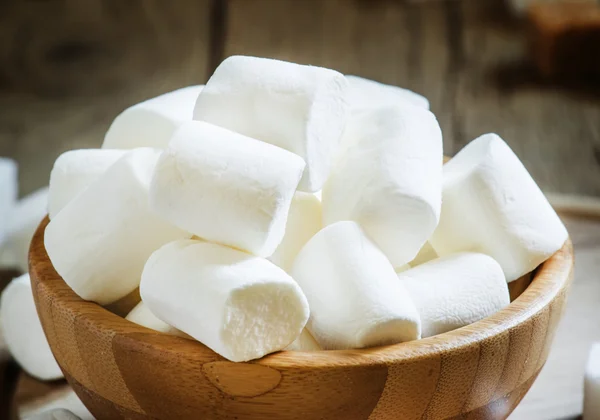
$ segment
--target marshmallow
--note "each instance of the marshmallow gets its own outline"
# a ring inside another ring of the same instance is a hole
[[[594,343],[590,351],[585,371],[584,388],[584,407],[583,420],[600,420],[600,343]]]
[[[46,187],[34,192],[20,200],[17,203],[12,209],[9,216],[9,224],[5,242],[2,247],[0,255],[0,265],[5,266],[18,268],[22,272],[28,272],[28,256],[30,243],[35,231],[47,212],[48,194],[48,188]]]
[[[191,240],[180,240],[166,245],[151,255],[144,269],[140,288],[142,299],[155,315],[169,324],[190,335],[227,359],[238,362],[251,360],[285,348],[300,334],[309,317],[308,303],[300,288],[288,274],[267,260],[224,246]]]
[[[158,162],[150,190],[150,202],[154,211],[173,224],[206,240],[238,248],[262,257],[271,256],[283,238],[290,205],[304,168],[304,162],[297,156],[285,150],[204,122],[194,121],[181,126]]]
[[[439,257],[430,243],[427,241],[419,251],[416,257],[410,262],[406,268],[412,268],[430,261]],[[397,269],[395,270],[398,272],[400,271]]]
[[[440,256],[463,251],[479,252],[489,255],[499,262],[509,282],[531,271],[562,247],[569,234],[541,191],[518,158],[504,141],[495,134],[486,134],[472,141],[444,166],[443,203],[440,222],[430,241],[435,250]]]
[[[292,275],[305,293],[311,308],[311,317],[308,324],[308,329],[320,345],[326,350],[361,348],[396,343],[420,338],[420,323],[417,311],[406,289],[398,280],[393,268],[385,256],[369,239],[356,222],[346,221],[328,226],[315,235],[302,249],[293,266]]]
[[[84,190],[94,181],[100,177],[106,170],[126,153],[126,151],[120,150],[82,149],[80,150],[74,150],[65,152],[57,159],[51,172],[50,179],[48,203],[48,212],[51,219],[67,204],[75,197]]]
[[[333,70],[256,57],[234,56],[225,59],[216,70],[199,96],[194,111],[194,119],[209,122],[283,148],[302,157],[307,165],[299,187],[301,191],[314,192],[320,190],[330,171],[331,159],[339,143],[347,120],[348,106],[346,99],[347,80],[343,75]]]
[[[291,204],[284,237],[281,243],[273,255],[268,259],[272,262],[288,272],[291,270],[293,262],[297,255],[308,240],[322,228],[322,220],[321,203],[315,195],[308,193],[297,192],[294,196]]]
[[[126,317],[127,320],[150,329],[168,334],[177,335],[180,333],[177,329],[164,322],[155,316],[144,302],[139,302],[136,306]]]
[[[285,350],[290,351],[318,351],[323,349],[321,347],[307,329],[305,328],[302,332],[290,345],[285,348]]]
[[[130,107],[118,115],[106,133],[102,148],[109,149],[131,149],[139,147],[146,147],[165,148],[174,132],[182,123],[192,120],[193,111],[196,100],[203,87],[201,84],[176,90],[148,100]]]
[[[45,247],[54,267],[66,282],[81,298],[105,305],[118,300],[133,291],[139,284],[144,264],[152,252],[164,244],[190,235],[158,218],[150,209],[148,195],[151,177],[160,153],[157,149],[141,148],[128,153],[108,169],[103,176],[94,182],[58,213],[49,223],[45,232]]]
[[[36,406],[33,410],[23,410],[19,413],[24,420],[56,419],[67,420],[75,419],[88,420],[93,420],[95,419],[72,389],[68,388],[62,392],[53,391],[51,400],[46,402],[40,407]],[[56,417],[43,417],[50,415],[50,413]],[[56,414],[67,416],[65,417],[56,416]],[[68,413],[76,417],[68,417]]]
[[[52,410],[41,413],[29,418],[29,420],[80,420],[82,419],[70,411],[62,408]]]
[[[356,76],[347,75],[348,85],[348,99],[352,112],[392,105],[401,104],[407,104],[423,108],[429,110],[429,101],[423,96],[409,90],[395,86],[383,84],[375,81]]]
[[[429,111],[414,106],[395,106],[370,110],[357,115],[348,125],[343,147],[323,191],[323,218],[325,226],[343,220],[352,220],[358,222],[368,235],[384,252],[394,267],[399,267],[414,259],[437,225],[441,206],[442,164],[443,155],[441,130],[435,116]]]
[[[38,316],[33,297],[29,274],[25,274],[13,280],[4,290],[0,298],[0,318],[4,340],[11,354],[28,374],[41,380],[54,380],[64,377],[51,351]]]
[[[403,285],[407,288],[421,318],[422,337],[427,337],[443,333],[475,322],[495,313],[509,304],[510,300],[508,289],[501,266],[493,259],[485,254],[467,253],[460,253],[433,260],[401,273],[398,277]]]
[[[4,242],[8,227],[10,212],[15,204],[17,197],[18,190],[17,173],[17,165],[13,160],[5,158],[0,158],[0,245]]]

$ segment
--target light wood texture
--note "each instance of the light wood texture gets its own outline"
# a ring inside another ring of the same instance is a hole
[[[280,352],[251,363],[228,362],[198,342],[158,333],[133,324],[92,303],[79,299],[57,274],[49,261],[43,245],[45,219],[34,237],[30,256],[32,284],[39,314],[50,345],[68,381],[85,404],[98,419],[263,419],[267,418],[290,419],[442,419],[451,417],[503,419],[512,411],[528,390],[545,362],[564,304],[573,273],[572,247],[569,242],[539,269],[528,289],[507,308],[490,317],[469,326],[424,340],[365,350],[314,352]]]

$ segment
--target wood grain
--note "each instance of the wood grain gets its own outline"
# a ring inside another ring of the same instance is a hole
[[[561,308],[572,278],[573,261],[570,241],[538,269],[529,287],[505,309],[486,319],[451,332],[422,340],[378,348],[349,351],[299,352],[280,352],[250,363],[238,364],[227,361],[198,342],[155,332],[131,323],[90,302],[78,298],[57,274],[49,261],[43,245],[45,219],[35,235],[30,256],[32,284],[38,310],[51,347],[67,379],[84,403],[98,419],[199,419],[263,419],[267,418],[290,419],[440,419],[461,416],[476,418],[476,413],[486,413],[487,418],[505,418],[521,399],[543,366]]]

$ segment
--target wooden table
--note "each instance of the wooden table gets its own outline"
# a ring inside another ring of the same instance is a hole
[[[184,0],[169,2],[160,0],[67,0],[48,2],[0,2],[0,155],[19,160],[22,195],[46,184],[55,157],[67,149],[99,146],[110,121],[126,106],[175,88],[205,81],[223,58],[232,54],[250,54],[324,66],[412,89],[428,97],[443,129],[446,154],[452,154],[481,133],[495,131],[505,138],[545,190],[600,196],[600,88],[591,86],[580,87],[553,85],[540,80],[527,64],[522,24],[510,18],[502,0],[472,0],[414,3],[397,0]],[[534,419],[559,418],[580,412],[581,372],[589,341],[600,340],[599,317],[600,282],[595,278],[599,263],[597,255],[600,231],[586,227],[574,233],[578,270],[570,306],[546,369],[513,418]],[[19,392],[21,404],[31,402],[38,385],[26,380]]]

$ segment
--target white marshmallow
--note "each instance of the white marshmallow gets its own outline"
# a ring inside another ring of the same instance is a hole
[[[429,110],[429,101],[423,96],[409,90],[395,86],[388,85],[360,77],[351,75],[346,76],[349,83],[348,92],[348,100],[353,112],[365,110],[366,109],[399,104],[407,104],[423,108]]]
[[[590,351],[585,371],[584,390],[584,407],[583,420],[600,420],[600,343],[594,343]]]
[[[45,187],[30,194],[17,202],[10,212],[8,232],[0,253],[0,266],[16,267],[23,272],[28,272],[28,257],[30,242],[38,226],[47,213],[48,193],[48,188]]]
[[[331,159],[340,141],[348,117],[348,105],[346,101],[347,80],[343,75],[333,70],[256,57],[232,56],[223,61],[216,70],[199,96],[194,111],[194,119],[209,122],[283,148],[300,156],[306,161],[306,169],[299,187],[303,191],[312,192],[320,190],[330,171]]]
[[[144,264],[152,252],[167,242],[189,236],[184,232],[157,217],[150,209],[148,195],[150,180],[160,153],[157,149],[139,148],[128,153],[108,169],[103,176],[94,182],[56,215],[47,226],[45,233],[45,247],[56,270],[76,293],[84,299],[94,301],[104,305],[114,302],[132,292],[139,284]]]
[[[168,334],[176,335],[180,335],[180,332],[175,328],[164,322],[155,316],[144,302],[139,302],[126,317],[127,320],[150,329]]]
[[[509,282],[531,271],[562,247],[569,234],[541,191],[518,158],[504,141],[495,134],[486,134],[472,141],[444,166],[443,206],[439,226],[429,241],[440,256],[463,251],[479,252],[489,255],[499,262]]]
[[[18,192],[17,169],[17,165],[13,160],[5,158],[0,158],[0,245],[2,245],[5,240],[8,229],[10,213],[16,202]]]
[[[90,185],[94,181],[104,174],[108,168],[124,155],[127,151],[121,150],[85,149],[68,151],[59,156],[55,163],[51,172],[50,179],[48,203],[48,212],[51,219],[67,204]]]
[[[475,322],[493,314],[506,306],[510,303],[509,291],[500,265],[492,258],[484,254],[468,253],[460,253],[433,260],[401,273],[397,276],[408,290],[421,318],[422,337],[427,337],[443,333]]]
[[[220,245],[190,240],[181,240],[166,245],[151,255],[144,269],[140,289],[142,298],[152,312],[162,320],[197,339],[230,361],[248,361],[285,348],[300,334],[309,317],[308,303],[300,288],[288,274],[267,260]]]
[[[5,342],[10,352],[24,370],[29,374],[41,380],[54,380],[64,377],[51,351],[38,316],[33,297],[29,274],[25,274],[13,280],[4,290],[0,299],[0,319]]]
[[[294,196],[291,204],[284,237],[278,248],[269,259],[272,262],[288,272],[291,270],[293,262],[297,255],[308,240],[322,228],[322,218],[321,203],[315,195],[309,193],[297,192]]]
[[[305,328],[302,332],[290,345],[285,348],[285,350],[292,351],[319,351],[323,349],[321,347],[307,329]]]
[[[29,420],[80,420],[82,419],[70,411],[63,408],[58,408],[52,410],[41,413],[29,418]]]
[[[311,317],[307,326],[313,336],[324,349],[344,349],[361,348],[413,340],[420,338],[420,323],[417,311],[406,289],[398,280],[393,268],[385,256],[369,239],[355,222],[345,221],[328,226],[315,235],[304,247],[296,259],[292,271],[292,276],[298,283],[306,295],[311,309]]]
[[[57,414],[64,415],[68,417],[55,416],[54,419],[59,420],[70,420],[74,417],[70,417],[64,412],[66,411],[72,413],[70,414],[82,420],[93,420],[95,419],[72,389],[69,388],[57,395],[56,390],[52,394],[52,399],[44,404],[43,406],[27,410],[21,410],[19,414],[23,420],[32,420],[47,419],[48,417],[43,417],[52,413],[52,415]],[[53,420],[53,417],[48,418]]]
[[[426,242],[423,246],[419,251],[416,257],[409,263],[407,268],[415,267],[419,265],[423,264],[439,257],[430,243],[431,242]],[[398,273],[399,271],[397,268],[396,270]]]
[[[102,148],[109,149],[131,149],[139,147],[146,147],[165,148],[174,132],[182,123],[192,120],[193,111],[197,98],[203,87],[201,84],[176,90],[145,101],[128,108],[118,115],[106,133]]]
[[[291,202],[304,168],[304,163],[301,158],[285,150],[204,122],[192,121],[181,126],[157,164],[150,191],[150,200],[153,210],[170,222],[206,240],[238,248],[262,257],[270,256],[282,240]]]
[[[437,225],[441,207],[442,163],[443,158],[441,130],[435,116],[429,111],[414,106],[395,106],[370,110],[356,116],[348,125],[342,150],[335,163],[330,177],[323,190],[323,218],[325,226],[343,220],[352,220],[358,222],[368,235],[384,252],[394,267],[399,267],[414,259]]]

